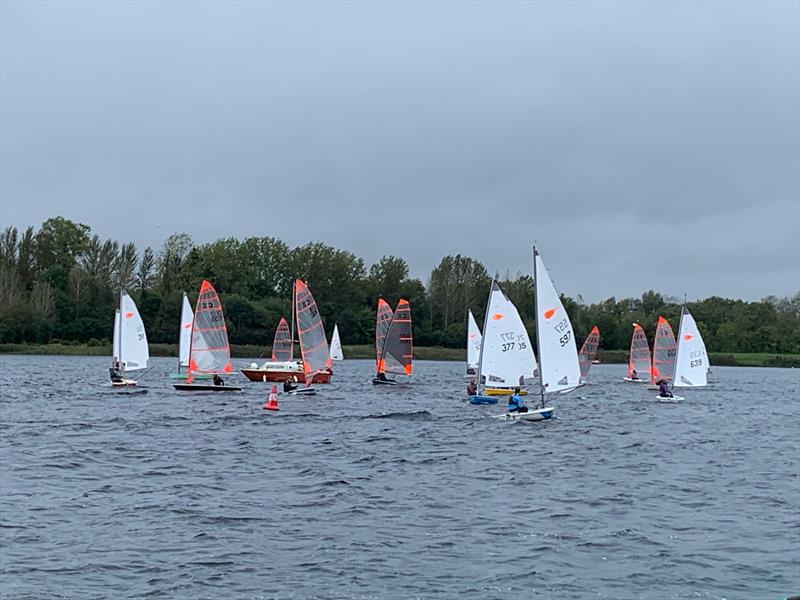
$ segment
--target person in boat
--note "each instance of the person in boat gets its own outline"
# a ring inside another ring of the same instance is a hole
[[[117,366],[114,366],[109,369],[110,373],[110,378],[112,383],[119,383],[123,382],[123,378]]]
[[[630,379],[633,380],[638,380],[638,374],[636,370],[634,368],[631,372]]]
[[[223,386],[225,385],[224,381],[220,376],[219,374],[214,374],[213,379],[213,384],[217,386]]]
[[[659,382],[659,396],[663,398],[672,398],[673,396],[672,392],[669,390],[668,383],[667,379],[660,379]]]
[[[383,371],[379,371],[377,375],[377,379],[381,381],[388,381],[388,380],[384,372]]]
[[[469,396],[473,396],[477,394],[477,387],[474,380],[469,380],[467,387],[467,395]]]
[[[292,378],[287,379],[284,381],[283,388],[284,392],[287,393],[291,391],[296,389],[298,386],[294,383],[292,382],[296,380],[296,376],[292,376]]]
[[[509,413],[516,412],[523,413],[528,412],[528,408],[525,405],[520,395],[520,388],[515,386],[514,393],[509,397],[507,409]]]

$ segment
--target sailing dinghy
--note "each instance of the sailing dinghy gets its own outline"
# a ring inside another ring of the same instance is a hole
[[[265,362],[260,366],[253,362],[248,368],[242,368],[241,372],[251,381],[277,382],[294,381],[301,383],[307,383],[305,359],[297,360],[294,355],[295,328],[303,357],[308,351],[314,354],[313,363],[318,370],[312,369],[313,375],[312,383],[329,383],[332,374],[330,356],[322,322],[316,303],[306,283],[297,278],[293,286],[291,330],[285,319],[281,318],[275,334],[271,360]],[[320,367],[321,349],[324,345],[326,356],[323,366]],[[300,325],[301,317],[306,325]]]
[[[651,376],[649,389],[659,389],[659,383],[663,380],[669,382],[673,380],[674,376],[676,352],[676,340],[672,329],[668,321],[659,315],[653,346]]]
[[[634,329],[631,342],[628,370],[628,375],[624,377],[624,381],[639,383],[647,383],[649,379],[644,378],[644,374],[650,372],[651,366],[651,356],[648,343],[645,332],[638,323],[633,323]]]
[[[536,330],[539,355],[539,366],[541,407],[535,410],[507,413],[502,416],[509,420],[537,421],[551,419],[555,410],[553,406],[547,406],[546,394],[565,393],[580,386],[581,370],[571,322],[556,290],[548,274],[538,251],[534,245],[534,271]]]
[[[210,376],[226,375],[234,372],[230,357],[230,347],[221,303],[218,294],[210,282],[203,280],[194,313],[191,336],[189,358],[186,379],[186,383],[176,383],[172,386],[179,391],[203,391],[226,392],[241,391],[241,387],[228,385],[219,385],[212,383],[193,383],[198,373]]]
[[[128,372],[144,369],[149,366],[149,349],[144,325],[135,303],[125,290],[120,290],[119,306],[115,313],[112,347],[112,365],[110,369],[110,374],[112,386],[118,387],[137,386],[137,380],[123,378],[120,372]]]
[[[600,332],[598,327],[594,326],[584,342],[579,352],[579,359],[581,374],[581,380],[586,383],[588,379],[588,374],[591,367],[595,363],[594,359],[599,345]]]
[[[484,323],[484,332],[479,352],[477,375],[478,388],[476,394],[469,396],[468,401],[472,404],[497,404],[499,394],[511,395],[516,387],[521,387],[531,383],[536,374],[536,358],[525,326],[515,306],[504,294],[494,279],[491,285]]]
[[[413,344],[411,310],[408,300],[400,299],[393,313],[384,299],[379,299],[378,310],[376,321],[376,377],[371,381],[376,385],[397,385],[397,380],[387,379],[385,373],[391,373],[409,376],[413,373]]]
[[[179,359],[177,372],[170,373],[170,379],[177,380],[186,380],[186,373],[181,371],[189,366],[189,355],[191,340],[191,334],[194,315],[186,293],[184,291],[182,299],[182,308],[179,335]],[[211,375],[199,373],[195,375],[195,379],[209,379]]]
[[[709,365],[706,348],[696,322],[685,306],[682,306],[678,335],[673,387],[677,388],[690,387],[695,388],[707,386],[707,376]]]
[[[330,344],[330,356],[333,361],[340,361],[344,359],[341,343],[338,330],[338,324],[335,324]]]
[[[468,310],[467,347],[467,368],[466,375],[467,379],[475,379],[477,375],[480,353],[482,342],[482,335],[471,310]]]

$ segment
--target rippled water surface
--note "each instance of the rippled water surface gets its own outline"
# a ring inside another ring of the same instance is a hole
[[[140,394],[118,393],[107,384],[107,360],[99,357],[0,357],[0,489],[1,597],[7,598],[717,598],[773,599],[800,591],[799,371],[716,367],[711,390],[687,391],[681,405],[659,405],[643,386],[622,383],[623,366],[593,366],[593,385],[556,400],[557,420],[538,424],[506,423],[489,417],[501,409],[465,405],[461,363],[418,362],[412,385],[375,388],[370,383],[372,362],[337,362],[334,382],[312,398],[282,397],[279,414],[261,410],[268,388],[236,376],[245,391],[233,395],[183,394],[171,390],[167,376],[175,361],[153,358],[153,367],[140,377]]]

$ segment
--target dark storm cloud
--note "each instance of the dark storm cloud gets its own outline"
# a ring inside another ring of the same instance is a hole
[[[317,239],[350,250],[371,262],[386,254],[401,254],[423,280],[443,255],[457,252],[480,259],[490,271],[531,272],[531,244],[536,240],[559,290],[588,299],[641,294],[647,288],[689,298],[717,294],[752,298],[793,293],[800,285],[800,217],[799,16],[797,3],[295,3],[1,3],[2,223],[26,227],[58,213],[89,224],[101,235],[158,246],[171,231],[186,231],[199,243],[224,236],[275,235],[294,245]]]

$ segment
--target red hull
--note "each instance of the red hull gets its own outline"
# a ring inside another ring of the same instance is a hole
[[[250,381],[263,382],[282,382],[293,379],[291,377],[296,377],[299,383],[306,383],[305,373],[301,372],[294,373],[285,371],[274,371],[255,369],[241,369],[241,371]],[[312,379],[312,383],[326,384],[330,382],[332,372],[317,372]]]

